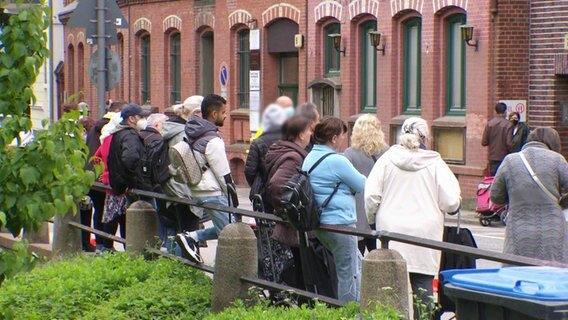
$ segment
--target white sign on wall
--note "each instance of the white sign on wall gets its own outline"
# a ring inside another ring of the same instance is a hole
[[[260,30],[258,29],[251,29],[249,35],[249,50],[260,50]]]
[[[256,132],[258,130],[260,123],[260,91],[250,91],[249,96],[249,121],[250,131]]]
[[[260,89],[260,71],[258,70],[253,70],[249,71],[249,87],[251,91],[259,91]]]
[[[526,122],[526,118],[527,106],[526,100],[500,100],[499,102],[505,103],[507,106],[506,117],[508,118],[509,113],[512,112],[518,112],[520,115],[520,119],[518,119],[522,122]]]

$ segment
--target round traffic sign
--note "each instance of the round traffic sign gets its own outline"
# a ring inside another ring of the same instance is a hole
[[[228,71],[226,66],[227,65],[223,64],[220,69],[219,75],[219,79],[221,86],[225,87],[227,84],[228,75]]]
[[[521,103],[518,103],[515,108],[515,111],[519,113],[523,113],[525,110],[525,105]]]

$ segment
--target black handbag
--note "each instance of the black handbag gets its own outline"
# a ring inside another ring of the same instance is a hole
[[[458,219],[457,226],[445,226],[444,228],[443,241],[445,242],[477,248],[477,245],[472,233],[469,229],[460,227],[460,212],[458,212]],[[440,267],[440,271],[452,269],[467,269],[476,268],[476,258],[468,256],[452,253],[442,251]],[[438,303],[441,308],[440,312],[450,311],[451,312],[455,312],[455,305],[453,301],[444,294],[443,286],[445,281],[443,278],[442,274],[439,274]]]

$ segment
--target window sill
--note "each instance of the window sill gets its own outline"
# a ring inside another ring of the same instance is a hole
[[[248,117],[250,113],[250,109],[246,108],[239,108],[237,109],[231,110],[229,114],[230,114],[231,117]]]
[[[433,126],[436,127],[442,127],[461,128],[465,128],[466,126],[466,121],[465,116],[446,116],[435,119],[433,122]]]

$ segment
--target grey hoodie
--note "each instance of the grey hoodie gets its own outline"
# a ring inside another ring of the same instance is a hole
[[[162,135],[165,141],[167,141],[169,146],[171,147],[183,140],[184,134],[185,124],[175,122],[167,121],[163,123],[162,131]]]
[[[197,151],[201,153],[205,153],[206,147],[210,140],[215,137],[220,137],[218,133],[218,127],[214,124],[209,121],[202,118],[194,115],[188,121],[185,128],[185,132],[189,143]],[[202,139],[198,139],[205,136],[206,136],[207,134],[208,138]]]

